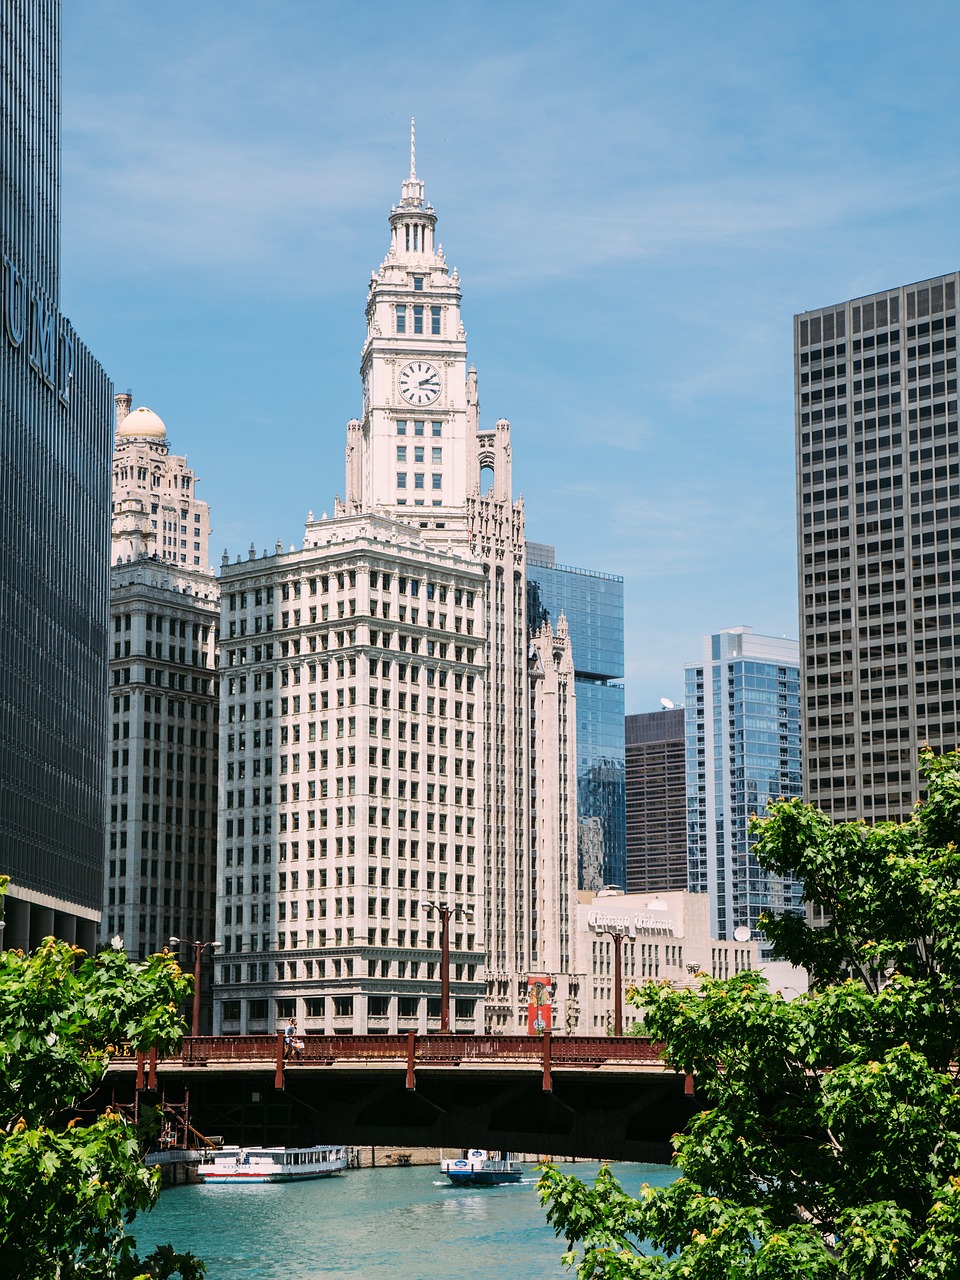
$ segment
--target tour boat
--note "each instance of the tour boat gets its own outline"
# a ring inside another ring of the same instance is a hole
[[[521,1163],[511,1159],[509,1152],[496,1152],[477,1149],[468,1150],[463,1149],[459,1158],[442,1159],[440,1167],[454,1185],[493,1185],[519,1182],[522,1175]]]
[[[204,1183],[221,1184],[244,1184],[300,1181],[330,1176],[346,1169],[348,1162],[348,1148],[337,1146],[315,1146],[303,1148],[224,1146],[205,1153],[197,1171]]]

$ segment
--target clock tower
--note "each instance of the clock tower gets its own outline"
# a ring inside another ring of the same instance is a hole
[[[424,183],[416,176],[414,128],[412,122],[410,175],[402,185],[401,198],[390,214],[391,239],[388,252],[378,271],[371,276],[366,309],[367,334],[361,355],[362,417],[348,424],[346,489],[346,512],[386,511],[426,529],[444,528],[446,541],[454,531],[466,532],[466,499],[479,488],[475,375],[467,373],[465,336],[460,313],[461,292],[457,270],[450,271],[436,236],[436,213],[424,199]]]

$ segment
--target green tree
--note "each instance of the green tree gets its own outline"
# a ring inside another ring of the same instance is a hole
[[[832,922],[816,931],[795,916],[763,922],[781,957],[806,966],[814,981],[809,995],[788,1002],[751,971],[724,982],[703,977],[695,991],[650,983],[630,998],[644,1008],[648,1033],[664,1042],[666,1062],[679,1072],[692,1072],[705,1107],[673,1142],[680,1177],[666,1189],[645,1188],[638,1199],[626,1195],[606,1169],[591,1188],[547,1168],[539,1186],[549,1219],[569,1243],[565,1258],[584,1277],[661,1277],[671,1280],[877,1279],[952,1280],[960,1276],[960,1095],[957,1090],[960,1026],[960,755],[937,757],[927,749],[920,755],[928,797],[905,824],[836,823],[797,800],[777,802],[756,825],[758,860],[773,871],[796,870],[803,878],[807,899],[827,906]]]
[[[112,1109],[85,1119],[86,1100],[102,1079],[114,1045],[128,1044],[134,1050],[174,1051],[184,1032],[178,1008],[193,987],[170,954],[153,955],[142,963],[131,963],[122,949],[107,949],[94,957],[50,937],[34,952],[0,951],[0,1274],[15,1280],[157,1277],[199,1277],[205,1269],[197,1260],[166,1247],[141,1260],[126,1229],[139,1211],[151,1208],[159,1192],[158,1171],[145,1169],[140,1152],[145,1130]],[[1,877],[0,894],[6,889],[7,877]]]

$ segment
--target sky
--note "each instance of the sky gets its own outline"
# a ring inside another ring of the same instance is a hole
[[[165,420],[171,451],[187,455],[211,509],[214,559],[301,541],[307,511],[330,511],[344,484],[345,423],[360,412],[359,365],[367,284],[389,247],[388,215],[409,167],[409,118],[416,116],[418,174],[438,215],[438,237],[462,281],[469,359],[478,368],[482,427],[505,416],[512,424],[515,493],[523,493],[528,539],[556,545],[558,563],[624,575],[627,712],[657,709],[661,696],[681,701],[683,663],[698,660],[702,635],[743,623],[769,635],[797,636],[792,323],[794,313],[957,269],[960,108],[955,69],[960,5],[810,0],[804,6],[741,1],[461,2],[433,6],[318,0],[69,1],[63,8],[62,308],[116,384]]]

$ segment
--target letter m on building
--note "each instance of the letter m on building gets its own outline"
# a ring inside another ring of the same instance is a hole
[[[43,300],[35,294],[32,300],[32,318],[30,362],[52,387],[55,381],[57,334],[57,313],[52,309],[48,308]]]

